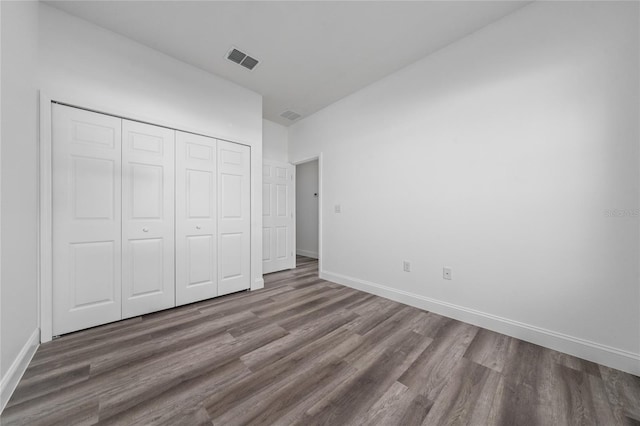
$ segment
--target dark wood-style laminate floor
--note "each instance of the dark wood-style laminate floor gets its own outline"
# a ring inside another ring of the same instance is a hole
[[[470,325],[318,279],[316,260],[298,257],[298,269],[267,275],[265,290],[240,293],[66,335],[40,347],[0,419],[3,425],[101,424],[232,425],[420,425],[640,425],[640,378]]]

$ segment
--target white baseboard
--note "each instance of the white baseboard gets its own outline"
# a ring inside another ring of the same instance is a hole
[[[296,254],[299,255],[316,259],[319,257],[317,252],[310,251],[301,249],[296,249]]]
[[[375,283],[322,270],[319,274],[320,278],[373,294],[484,328],[571,355],[640,376],[640,354],[627,351],[546,329],[449,303]]]
[[[17,386],[35,353],[39,345],[40,339],[40,334],[39,329],[36,328],[25,344],[16,358],[2,378],[0,382],[0,413],[3,411],[10,398]]]

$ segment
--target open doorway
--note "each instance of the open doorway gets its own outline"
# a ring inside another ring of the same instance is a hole
[[[296,265],[301,267],[310,263],[317,263],[320,257],[320,178],[319,159],[316,158],[302,163],[296,164],[296,199],[295,203],[296,207]]]

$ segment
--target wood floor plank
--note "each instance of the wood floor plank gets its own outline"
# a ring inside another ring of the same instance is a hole
[[[497,424],[543,424],[539,414],[538,406],[541,400],[540,395],[543,389],[549,389],[548,383],[541,382],[543,377],[539,372],[542,367],[543,348],[534,344],[518,341],[516,349],[506,362],[503,371],[505,377],[500,401],[495,404],[493,416]],[[552,407],[548,406],[544,409],[551,411]]]
[[[567,423],[587,425],[600,425],[615,424],[616,421],[614,417],[613,411],[607,399],[604,384],[600,378],[584,372],[558,364],[556,364],[554,377],[559,382],[552,397],[557,399],[559,395],[567,401],[566,405],[569,409],[563,414]]]
[[[309,409],[320,401],[329,393],[334,389],[338,387],[343,383],[350,380],[357,372],[356,368],[349,367],[342,370],[340,374],[332,374],[331,379],[323,381],[321,385],[314,384],[305,394],[304,397],[295,404],[291,404],[285,409],[281,409],[282,415],[271,424],[284,426],[293,425],[306,426],[306,413]],[[296,386],[297,382],[293,382],[290,386]]]
[[[241,360],[254,371],[271,366],[277,361],[294,352],[305,345],[322,337],[328,334],[352,320],[357,316],[353,313],[341,312],[328,319],[321,318],[320,320],[301,328],[289,330],[291,332],[282,338],[272,342],[242,356]]]
[[[407,394],[410,399],[410,401],[401,418],[397,424],[410,426],[417,425],[421,425],[433,406],[433,402],[425,395],[419,392],[412,392]]]
[[[244,403],[255,395],[263,392],[267,393],[278,388],[293,376],[313,365],[321,364],[328,359],[342,358],[343,354],[351,351],[361,343],[361,337],[353,334],[344,328],[340,328],[301,348],[271,365],[267,368],[261,368],[248,378],[237,382],[223,391],[205,398],[205,407],[212,417],[219,417],[225,412]]]
[[[336,424],[342,422],[353,422],[366,416],[369,410],[397,380],[406,370],[430,342],[424,340],[422,336],[410,330],[404,330],[400,327],[396,333],[397,337],[394,345],[390,345],[376,356],[351,362],[361,373],[355,375],[353,380],[348,381],[330,393],[321,403],[317,404],[308,411],[306,421],[311,424]]]
[[[299,328],[309,322],[314,322],[326,317],[333,315],[337,312],[348,309],[347,306],[362,299],[361,294],[351,291],[336,293],[327,301],[321,304],[315,306],[308,310],[288,317],[278,321],[279,325],[288,330]],[[352,313],[355,318],[358,314]]]
[[[35,398],[44,396],[53,390],[60,391],[75,384],[88,380],[90,376],[90,366],[88,363],[77,367],[75,365],[68,369],[53,369],[46,377],[42,376],[38,376],[30,378],[23,378],[21,385],[14,393],[8,406],[19,404]]]
[[[64,367],[74,363],[83,364],[95,357],[109,352],[114,353],[123,348],[138,344],[142,341],[152,339],[151,333],[158,331],[165,333],[169,333],[185,324],[189,326],[202,323],[208,319],[196,311],[190,311],[183,315],[162,320],[146,321],[129,325],[120,331],[116,329],[110,330],[101,340],[97,337],[89,340],[85,346],[75,344],[71,347],[66,347],[65,340],[60,340],[60,345],[65,349],[54,355],[48,352],[47,357],[39,357],[30,366],[30,375],[37,375],[55,368]],[[209,319],[219,318],[221,314],[213,313]],[[55,341],[48,344],[58,343]]]
[[[201,404],[193,409],[177,411],[174,416],[161,423],[162,425],[171,426],[212,426],[213,424],[208,414]]]
[[[481,328],[465,352],[464,357],[476,363],[492,369],[498,372],[502,372],[507,359],[511,356],[516,347],[516,340],[508,336],[497,333]]]
[[[496,394],[501,383],[502,378],[499,373],[479,364],[462,358],[439,396],[422,424],[429,425],[467,425],[471,424],[482,425],[490,424],[489,418]]]
[[[218,417],[213,418],[214,424],[228,425],[232,424],[245,425],[270,425],[283,416],[302,401],[317,388],[323,388],[334,380],[336,375],[342,376],[352,368],[344,361],[337,358],[333,358],[325,362],[314,365],[310,368],[303,370],[281,386],[268,392],[264,392],[254,395],[243,405],[237,406]]]
[[[292,301],[291,300],[277,301],[272,304],[251,310],[257,316],[264,318],[271,318],[273,322],[277,322],[280,319],[288,318],[289,316],[309,309],[328,300],[328,296],[337,291],[338,290],[327,287],[320,287],[311,292]]]
[[[248,312],[242,312],[237,314],[218,318],[215,324],[194,322],[190,324],[189,328],[178,327],[174,328],[169,327],[166,332],[160,333],[156,332],[149,335],[150,339],[121,348],[115,353],[102,354],[91,359],[91,374],[96,375],[124,366],[147,360],[151,360],[156,356],[163,356],[196,344],[201,341],[210,340],[227,333],[227,328],[234,324],[240,324],[256,318]]]
[[[251,374],[244,364],[237,359],[207,372],[196,375],[179,383],[175,386],[165,389],[154,398],[150,398],[125,410],[114,410],[110,417],[106,411],[101,413],[99,424],[104,425],[161,425],[176,420],[176,414],[181,412],[184,417],[183,421],[195,415],[211,423],[211,419],[204,409],[199,395],[205,395],[219,391],[233,381],[239,380]]]
[[[123,404],[133,405],[144,398],[150,397],[159,390],[152,385],[161,383],[167,374],[172,375],[179,371],[185,359],[197,358],[209,352],[221,343],[233,340],[230,336],[221,335],[218,339],[205,340],[196,346],[189,347],[169,355],[160,357],[152,361],[133,365],[127,368],[118,368],[107,373],[98,375],[92,379],[70,388],[65,392],[52,393],[44,397],[31,400],[11,408],[23,410],[31,414],[30,421],[40,421],[39,414],[46,417],[50,414],[43,408],[50,407],[72,405],[77,402],[81,403],[94,400],[109,401],[113,404],[122,399]],[[104,410],[104,401],[100,407]]]
[[[406,310],[407,307],[400,304],[395,303],[384,306],[372,313],[361,315],[359,320],[353,322],[351,328],[353,332],[361,335],[365,335],[387,321],[387,320],[403,310]]]
[[[10,407],[5,408],[1,416],[1,424],[4,426],[13,425],[46,426],[56,424],[65,425],[63,424],[75,425],[94,424],[98,422],[99,402],[97,394],[90,395],[86,394],[77,398],[63,398],[43,404],[36,405],[30,404],[31,398],[27,403],[15,404]]]
[[[424,312],[424,314],[420,317],[418,322],[414,326],[414,331],[427,337],[434,338],[442,327],[452,320],[443,316],[430,312]]]
[[[101,398],[100,417],[108,417],[162,394],[163,391],[179,384],[215,370],[237,359],[243,354],[279,338],[287,333],[275,325],[266,329],[259,330],[250,335],[244,335],[239,339],[231,339],[217,342],[206,345],[198,346],[198,351],[193,350],[171,359],[177,362],[169,364],[165,362],[163,368],[152,375],[142,373],[132,377],[134,384],[123,383],[118,387],[102,393]]]
[[[617,421],[624,422],[628,422],[633,421],[640,422],[640,377],[631,375],[602,365],[599,367],[605,387],[606,394],[614,412]]]
[[[404,423],[399,423],[404,416],[407,408],[411,401],[408,397],[413,396],[407,387],[400,383],[395,381],[387,390],[362,417],[356,418],[353,424],[358,426],[367,425],[398,425]]]
[[[2,426],[21,425],[243,425],[469,425],[640,425],[640,378],[416,308],[319,279],[316,260],[298,257],[298,268],[266,275],[264,290],[237,293],[66,335],[40,346],[0,419]]]
[[[602,377],[598,364],[587,360],[582,359],[566,354],[554,351],[553,350],[552,355],[555,362],[578,371],[600,378]]]
[[[438,333],[432,342],[405,373],[399,378],[399,382],[413,390],[425,394],[429,400],[435,401],[442,389],[446,386],[452,372],[456,367],[479,328],[457,321],[447,325]]]

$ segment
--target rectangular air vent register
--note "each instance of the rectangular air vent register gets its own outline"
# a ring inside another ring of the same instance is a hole
[[[259,64],[259,60],[256,59],[250,56],[236,48],[232,48],[227,54],[227,59],[248,69],[248,70],[252,70]]]
[[[301,117],[301,115],[297,113],[290,110],[288,110],[280,114],[280,116],[287,119],[291,121],[294,121]]]

